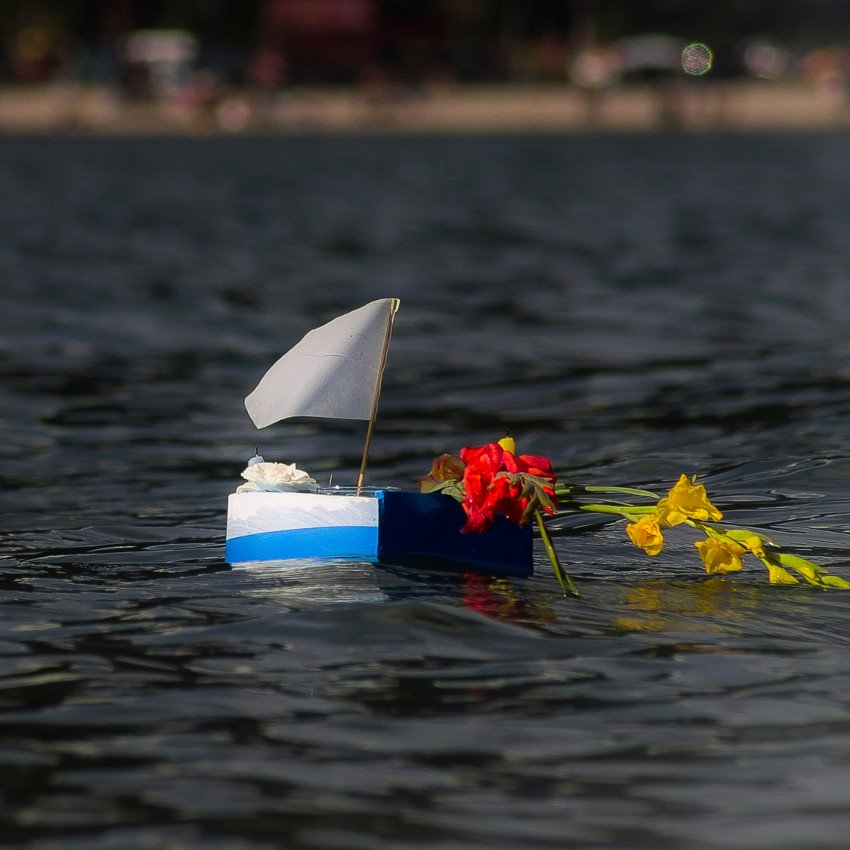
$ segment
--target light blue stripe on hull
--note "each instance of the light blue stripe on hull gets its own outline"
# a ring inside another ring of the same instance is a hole
[[[376,560],[378,548],[378,531],[377,527],[337,526],[267,532],[231,538],[226,541],[225,558],[226,563],[236,563],[254,561],[317,558],[361,558],[365,560]]]

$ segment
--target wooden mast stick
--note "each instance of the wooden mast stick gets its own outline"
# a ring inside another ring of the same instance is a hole
[[[390,309],[390,313],[381,358],[372,407],[366,433],[363,454],[357,480],[357,485],[358,494],[363,485],[368,457],[381,389],[383,373],[387,358],[394,318],[400,303],[399,299],[393,297]]]

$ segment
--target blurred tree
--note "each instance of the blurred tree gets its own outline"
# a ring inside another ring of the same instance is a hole
[[[654,32],[711,44],[719,55],[755,35],[772,37],[799,51],[850,40],[850,4],[845,0],[789,0],[781,4],[771,0],[526,0],[370,0],[381,36],[378,57],[402,70],[407,63],[416,68],[439,66],[461,78],[510,77],[524,64],[516,59],[533,53],[536,72],[557,76],[563,57],[595,40],[609,43],[631,35]],[[189,29],[200,40],[202,60],[233,65],[263,47],[265,11],[276,0],[0,0],[0,59],[7,75],[56,73],[75,50],[104,56],[131,29],[164,27]]]

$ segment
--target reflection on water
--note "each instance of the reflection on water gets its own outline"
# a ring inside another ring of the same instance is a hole
[[[455,574],[441,570],[430,572],[415,571],[402,568],[349,561],[306,561],[287,561],[235,566],[231,570],[245,574],[248,580],[240,589],[240,594],[252,600],[272,603],[284,610],[302,610],[323,609],[330,606],[405,600],[416,597],[455,603],[481,615],[521,624],[541,624],[555,620],[555,613],[545,601],[534,596],[522,582],[474,573]]]
[[[529,452],[549,455],[566,480],[667,489],[682,472],[699,474],[725,516],[850,579],[847,484],[850,479],[850,374],[847,363],[850,179],[843,135],[816,136],[126,140],[2,140],[0,238],[0,490],[5,498],[0,547],[0,808],[3,842],[33,848],[493,847],[844,848],[850,827],[844,789],[850,766],[847,640],[850,594],[767,586],[762,570],[707,580],[687,538],[650,560],[626,542],[621,522],[559,518],[554,537],[565,568],[582,585],[584,600],[564,599],[541,551],[535,577],[518,581],[352,563],[232,569],[223,564],[225,500],[258,442],[265,458],[297,463],[324,483],[352,484],[359,464],[361,433],[349,423],[296,423],[254,432],[241,401],[272,361],[308,329],[376,297],[402,298],[369,467],[374,481],[412,487],[438,455],[512,431]]]
[[[715,630],[724,633],[746,633],[755,621],[759,620],[765,607],[784,609],[789,616],[804,617],[811,612],[811,605],[807,604],[806,591],[794,593],[790,598],[779,589],[765,585],[763,581],[754,586],[725,578],[713,578],[687,583],[650,580],[637,585],[629,584],[622,588],[622,603],[627,614],[616,619],[615,625],[625,631],[654,631],[685,632],[695,630],[702,632]]]
[[[518,622],[533,623],[544,623],[555,619],[555,612],[545,603],[525,597],[509,579],[470,574],[464,574],[461,601],[464,606],[471,610],[496,618]]]
[[[389,597],[382,588],[375,568],[372,564],[349,561],[338,561],[322,562],[309,560],[270,562],[259,564],[237,565],[230,568],[235,571],[245,573],[248,580],[239,591],[247,597],[272,603],[288,610],[299,610],[316,606],[384,601]]]

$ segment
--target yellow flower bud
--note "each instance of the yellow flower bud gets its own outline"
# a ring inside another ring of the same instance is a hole
[[[757,535],[753,534],[742,541],[744,547],[755,556],[765,562],[767,556],[766,556],[762,539]]]
[[[664,542],[657,518],[653,515],[647,515],[635,522],[626,525],[626,531],[633,544],[642,549],[650,556],[655,556],[662,550]]]
[[[769,572],[769,582],[772,584],[798,584],[799,580],[784,569],[776,564],[769,561],[765,562]]]
[[[720,540],[710,537],[704,540],[695,543],[708,574],[725,573],[742,570],[741,557],[746,550],[734,541],[729,539]]]

